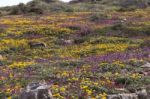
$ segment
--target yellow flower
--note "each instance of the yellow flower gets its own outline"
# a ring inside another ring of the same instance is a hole
[[[65,71],[60,75],[64,76],[68,76],[69,74]]]
[[[7,97],[7,99],[12,99],[12,97]]]
[[[58,93],[57,93],[53,95],[53,97],[57,97],[59,99],[63,99],[65,98]]]
[[[60,90],[61,92],[65,92],[66,88],[65,87],[61,87]]]
[[[116,74],[115,72],[115,76],[118,76],[119,75],[118,71]]]
[[[141,78],[141,75],[137,73],[135,73],[130,76],[130,77],[134,79],[138,79]]]
[[[87,86],[81,86],[81,89],[87,89],[89,87]]]
[[[101,94],[98,95],[102,98],[100,99],[107,99],[107,94],[105,93],[103,93]]]
[[[78,78],[77,77],[73,77],[72,80],[74,81],[78,81]]]
[[[11,78],[13,78],[13,74],[11,72],[9,76]]]
[[[10,94],[12,90],[9,88],[6,90],[7,95],[8,94]]]
[[[93,84],[97,86],[99,84],[96,82]]]
[[[24,68],[30,65],[34,64],[34,62],[15,62],[10,65],[9,66],[9,67],[14,68]]]
[[[53,93],[53,97],[60,97],[60,94],[58,93],[54,94]]]
[[[88,89],[86,91],[88,95],[91,95],[92,93],[92,91]]]

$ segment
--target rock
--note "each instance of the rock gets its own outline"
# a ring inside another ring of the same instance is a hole
[[[42,47],[46,47],[46,44],[42,42],[30,42],[28,43],[30,47],[31,48],[35,48]]]
[[[109,95],[108,94],[107,99],[120,99],[119,95]]]
[[[120,94],[120,99],[138,99],[138,96],[134,93],[132,94]]]
[[[63,45],[69,45],[73,44],[73,41],[71,40],[60,39],[58,43],[57,41],[58,44]]]
[[[129,93],[119,94],[109,95],[108,94],[107,99],[150,99],[147,93],[146,89],[141,89],[139,90],[135,93]]]
[[[142,89],[142,90],[136,92],[137,96],[138,94],[138,99],[146,99],[150,99],[150,98],[148,98],[148,95],[146,89]]]
[[[19,99],[53,99],[52,94],[49,88],[51,86],[44,84],[46,83],[32,83],[30,84],[29,84],[23,92],[19,95]]]
[[[120,94],[112,95],[108,95],[107,99],[138,99],[138,96],[134,93],[132,94]]]
[[[115,90],[121,93],[125,93],[129,91],[128,90],[124,88],[115,88]]]
[[[150,63],[146,63],[146,64],[140,67],[144,68],[150,68]]]
[[[145,76],[148,76],[149,74],[149,70],[148,72],[144,71],[141,71],[137,73],[141,74]]]
[[[4,59],[2,55],[0,55],[0,61]]]
[[[67,44],[72,44],[72,40],[65,40],[64,43]]]

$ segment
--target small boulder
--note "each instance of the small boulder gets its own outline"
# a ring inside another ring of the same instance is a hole
[[[108,94],[107,99],[150,99],[146,90],[147,89],[142,88],[140,89],[134,93],[129,93],[117,94],[109,95]]]
[[[4,59],[2,55],[0,55],[0,61]]]
[[[69,45],[73,44],[73,41],[71,40],[60,39],[58,43],[58,44],[63,45]]]
[[[134,93],[132,94],[120,94],[120,99],[138,99],[138,96]]]
[[[117,95],[109,95],[108,94],[107,99],[120,99],[119,95],[115,94]]]
[[[138,96],[134,93],[132,94],[122,94],[110,95],[107,96],[107,99],[138,99]]]
[[[147,63],[141,66],[143,68],[150,68],[150,63]]]
[[[31,47],[29,48],[37,48],[42,47],[46,47],[46,44],[42,42],[30,42],[27,44]]]
[[[64,43],[67,44],[72,44],[73,43],[72,40],[65,40]]]
[[[50,86],[44,83],[32,83],[28,85],[24,91],[20,94],[19,99],[53,99],[52,94],[49,88]]]
[[[138,99],[149,99],[148,96],[146,89],[142,89],[136,92],[137,96],[138,94]]]

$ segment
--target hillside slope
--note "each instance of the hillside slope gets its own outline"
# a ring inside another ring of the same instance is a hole
[[[142,88],[146,90],[148,95],[150,95],[150,69],[149,65],[144,65],[150,63],[150,9],[149,7],[142,9],[135,9],[131,11],[123,11],[123,12],[116,10],[107,8],[96,11],[91,10],[87,11],[79,5],[84,5],[88,8],[95,4],[87,3],[72,4],[76,7],[80,7],[80,12],[66,12],[52,13],[28,15],[28,14],[0,16],[0,99],[18,99],[18,96],[27,85],[32,82],[45,82],[50,85],[53,97],[57,99],[86,99],[91,98],[98,99],[100,98],[107,99],[107,95],[122,93],[133,93]],[[96,9],[95,5],[94,9]]]

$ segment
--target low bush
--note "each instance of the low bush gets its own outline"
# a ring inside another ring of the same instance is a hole
[[[116,84],[121,84],[126,86],[127,85],[131,84],[133,81],[131,78],[127,77],[119,77],[115,80]]]
[[[109,17],[107,14],[103,13],[97,13],[92,15],[91,15],[89,19],[92,21],[96,22],[99,21],[106,19],[110,18]]]
[[[10,13],[11,15],[24,14],[28,12],[28,10],[25,4],[21,3],[17,6],[13,6],[11,10],[10,9]]]
[[[130,11],[135,11],[136,9],[136,7],[128,7],[126,8],[122,7],[117,10],[117,11],[121,12]]]
[[[120,72],[122,68],[123,67],[118,64],[111,64],[105,63],[107,64],[100,64],[100,66],[102,70],[102,72],[110,72],[110,71],[114,73],[116,72]]]
[[[124,7],[125,8],[136,6],[134,7],[138,8],[144,8],[148,7],[149,3],[148,5],[148,0],[122,0],[122,2],[120,2],[120,6]]]
[[[150,40],[145,40],[144,42],[140,44],[141,49],[142,48],[145,47],[150,47]]]
[[[0,26],[0,33],[4,32],[5,31],[3,27],[2,29]]]

